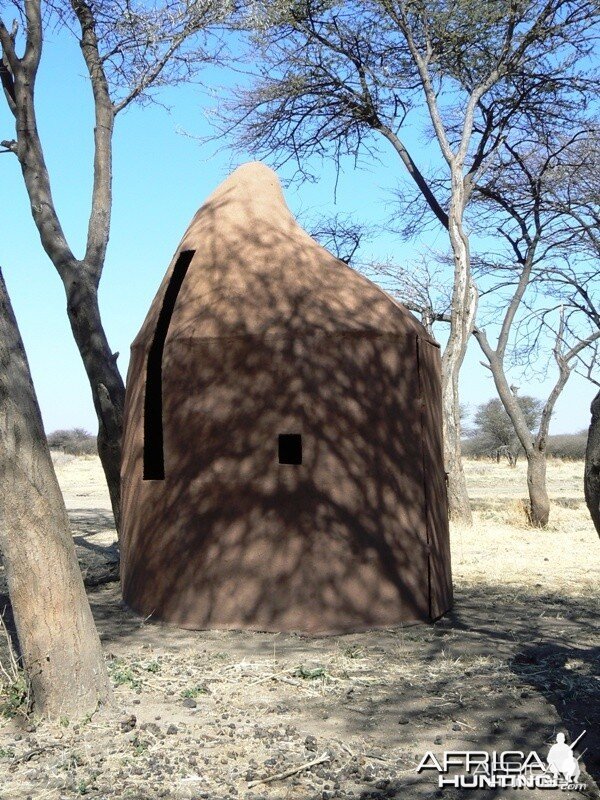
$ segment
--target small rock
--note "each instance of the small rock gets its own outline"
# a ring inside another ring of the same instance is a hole
[[[155,723],[151,722],[147,722],[140,725],[140,730],[147,731],[155,735],[160,734],[161,730],[159,726]]]
[[[308,735],[305,739],[304,744],[307,751],[313,752],[317,752],[317,742],[316,737],[312,736],[313,735]]]
[[[183,705],[184,707],[192,709],[197,707],[197,703],[193,698],[187,697],[183,700]]]
[[[170,724],[172,725],[169,725],[166,731],[167,735],[174,735],[178,734],[179,730],[174,724]]]
[[[460,731],[461,729],[461,728],[460,724],[456,723],[452,725],[452,730],[455,731]]]
[[[121,732],[125,733],[130,731],[134,729],[138,720],[134,714],[123,717],[120,721],[120,726]]]
[[[438,736],[434,738],[434,743],[437,745],[441,745],[443,742],[443,738],[440,736]]]

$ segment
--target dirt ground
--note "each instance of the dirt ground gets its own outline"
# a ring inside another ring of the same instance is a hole
[[[333,798],[533,798],[600,797],[600,751],[599,542],[587,515],[582,494],[582,464],[553,462],[548,467],[553,516],[547,531],[531,530],[525,524],[522,501],[525,496],[525,467],[473,461],[466,464],[475,517],[473,529],[452,528],[455,610],[435,624],[320,638],[241,632],[188,632],[141,620],[122,606],[116,582],[88,590],[119,704],[116,715],[38,724],[21,714],[0,716],[0,800],[98,798],[193,800],[197,798],[259,800],[329,800]],[[561,730],[571,742],[584,730],[588,731],[578,745],[584,790],[438,788],[437,772],[414,770],[428,750],[441,759],[444,750],[537,751],[543,759]],[[109,503],[98,459],[58,456],[56,465],[84,572],[117,557]],[[321,762],[282,779],[254,783],[314,761]],[[0,673],[0,703],[9,689]]]

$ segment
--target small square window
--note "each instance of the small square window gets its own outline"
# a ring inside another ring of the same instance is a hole
[[[279,434],[278,439],[279,464],[285,464],[298,465],[302,464],[302,439],[301,434]]]

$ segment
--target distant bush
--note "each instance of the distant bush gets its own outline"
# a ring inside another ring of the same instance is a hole
[[[463,457],[474,458],[481,458],[490,457],[492,453],[492,449],[487,439],[473,435],[468,438],[463,438],[461,441],[461,450]]]
[[[585,457],[585,453],[587,441],[587,431],[583,431],[573,434],[565,434],[550,436],[548,440],[548,452],[550,456],[571,460],[580,460]]]
[[[583,431],[575,434],[562,434],[549,437],[547,449],[549,457],[561,458],[567,460],[584,460],[587,440],[587,432]],[[473,436],[469,438],[464,438],[461,443],[461,449],[463,457],[479,459],[495,458],[495,449],[491,447],[488,438],[479,436]],[[524,457],[522,448],[518,458]]]
[[[507,459],[511,466],[515,465],[518,459],[524,452],[516,433],[512,422],[502,403],[499,398],[493,398],[488,401],[479,405],[476,410],[473,419],[473,425],[469,430],[465,430],[466,436],[462,443],[462,451],[464,455],[476,458],[489,457],[500,459]],[[516,398],[529,431],[535,430],[539,424],[542,410],[542,401],[531,396],[523,395]]]
[[[50,449],[57,450],[73,455],[93,455],[97,454],[97,450],[96,437],[85,430],[80,428],[65,430],[57,430],[47,436]]]

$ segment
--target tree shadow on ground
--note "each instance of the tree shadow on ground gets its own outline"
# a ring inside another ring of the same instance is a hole
[[[591,645],[598,633],[598,619],[582,599],[496,586],[457,586],[455,610],[433,625],[419,625],[340,636],[318,637],[238,631],[185,631],[139,618],[123,607],[115,584],[89,593],[94,615],[106,646],[134,644],[169,649],[200,646],[227,652],[232,660],[252,659],[271,653],[276,643],[278,658],[293,663],[326,658],[342,649],[363,647],[378,655],[381,677],[363,687],[359,681],[344,695],[303,699],[297,710],[291,709],[308,727],[313,721],[322,735],[364,737],[382,746],[410,752],[417,761],[428,749],[441,753],[444,749],[535,750],[544,759],[559,730],[568,731],[568,742],[588,730],[576,753],[586,748],[582,780],[588,780],[590,798],[599,796],[589,777],[600,781],[600,714],[599,649]],[[399,658],[406,667],[406,674],[386,676],[385,663],[396,663]],[[373,785],[365,789],[364,797],[393,796],[393,785],[379,791]],[[481,799],[507,794],[481,790]],[[428,774],[430,789],[438,783]],[[405,791],[412,780],[403,776]],[[452,789],[444,789],[444,797],[451,797]]]
[[[144,646],[172,652],[190,648],[226,653],[234,662],[270,657],[276,648],[280,664],[323,663],[337,653],[364,648],[372,659],[368,683],[353,679],[325,696],[305,697],[279,683],[278,694],[303,729],[329,740],[365,741],[391,752],[406,754],[413,768],[405,770],[396,792],[393,780],[380,790],[376,780],[357,787],[361,798],[436,796],[437,775],[415,776],[414,765],[429,750],[441,754],[445,749],[534,750],[544,759],[559,730],[566,731],[571,742],[584,730],[588,731],[576,749],[584,766],[581,779],[589,785],[583,797],[600,797],[592,780],[600,781],[600,649],[597,645],[599,622],[591,603],[584,598],[563,597],[546,591],[505,586],[457,584],[455,610],[433,625],[424,624],[339,636],[320,637],[240,631],[189,631],[139,618],[122,604],[118,583],[109,583],[87,591],[100,636],[107,650],[126,653]],[[479,800],[510,795],[499,790],[478,790]],[[0,609],[6,606],[6,623],[13,627],[8,596],[0,594]],[[448,787],[442,791],[445,799],[473,794]],[[386,665],[400,663],[403,667],[386,673]],[[549,800],[554,792],[540,793]],[[107,545],[105,557],[113,551]],[[527,796],[538,797],[533,790]]]
[[[115,526],[113,513],[101,508],[69,508],[68,515],[72,530],[85,534],[92,535],[97,535],[105,531],[115,531]]]
[[[600,782],[600,646],[570,646],[552,642],[545,642],[521,648],[510,663],[511,670],[524,682],[540,693],[556,708],[569,735],[568,741],[574,741],[586,730],[578,749],[580,753],[585,750],[584,757],[587,773]]]

